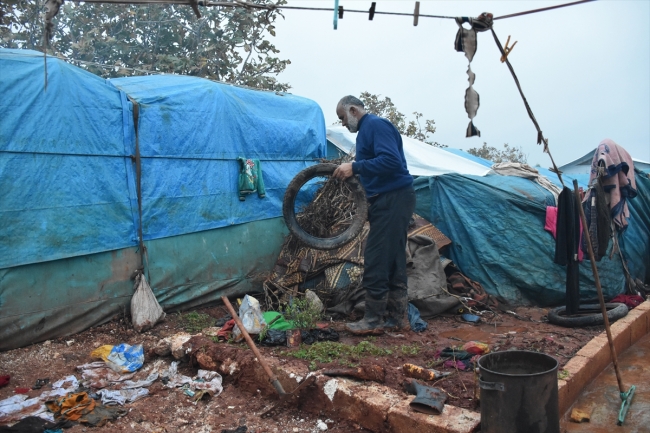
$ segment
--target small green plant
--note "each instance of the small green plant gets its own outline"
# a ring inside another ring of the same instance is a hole
[[[326,342],[317,342],[310,346],[303,345],[297,351],[286,351],[282,352],[282,356],[291,356],[300,359],[308,360],[312,362],[329,363],[336,361],[341,365],[358,367],[358,360],[365,356],[387,356],[393,354],[392,350],[381,348],[367,341],[363,341],[354,346],[336,342],[324,341]]]
[[[419,345],[415,344],[410,344],[412,345],[403,345],[399,347],[400,352],[405,355],[413,356],[417,355],[420,351],[421,347]]]
[[[558,379],[563,380],[567,379],[568,378],[570,374],[568,370],[562,369],[564,370],[558,371]]]
[[[205,328],[212,326],[215,320],[207,314],[193,311],[183,315],[182,314],[180,319],[182,326],[184,330],[190,333],[197,333],[201,331]]]
[[[291,321],[296,328],[306,330],[315,328],[317,323],[321,319],[322,315],[320,310],[312,305],[307,299],[303,298],[294,297],[291,303],[285,307],[283,313],[287,321]]]
[[[311,361],[308,367],[310,371],[315,371],[319,368],[318,367],[315,361]]]

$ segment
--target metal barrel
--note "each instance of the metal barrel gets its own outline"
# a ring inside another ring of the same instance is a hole
[[[545,354],[527,351],[504,351],[491,353],[481,357],[478,362],[480,374],[479,378],[481,414],[481,433],[560,433],[558,393],[557,360]]]

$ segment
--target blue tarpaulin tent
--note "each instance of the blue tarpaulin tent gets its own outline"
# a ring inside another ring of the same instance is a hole
[[[565,299],[566,269],[553,262],[555,242],[551,234],[544,230],[546,207],[556,205],[550,192],[530,180],[512,176],[491,175],[482,177],[466,175],[449,174],[441,176],[416,179],[417,203],[416,212],[429,220],[453,241],[445,253],[471,278],[481,283],[489,293],[498,295],[511,302],[547,306],[562,304]],[[638,170],[636,176],[638,196],[628,202],[631,214],[628,228],[620,237],[622,251],[632,276],[644,280],[650,271],[650,177]],[[614,255],[611,260],[606,256],[598,263],[599,275],[606,298],[611,298],[625,290],[625,276],[619,255]],[[584,260],[580,265],[580,293],[583,301],[596,299],[596,291],[590,263]],[[571,178],[564,176],[564,181],[572,188]],[[559,182],[556,175],[549,180]]]
[[[35,51],[0,49],[0,186],[0,350],[79,331],[125,311],[133,291],[132,273],[143,266],[138,236],[141,229],[148,256],[150,283],[163,308],[185,308],[218,299],[222,295],[242,294],[260,288],[264,273],[271,269],[287,231],[280,216],[283,192],[294,175],[326,154],[325,124],[320,107],[315,102],[289,94],[250,90],[193,77],[165,75],[104,80],[56,58],[48,57],[48,86],[45,92],[43,54]],[[264,199],[254,195],[241,202],[238,193],[239,157],[260,159],[266,190]],[[138,206],[138,188],[141,192],[142,218]]]

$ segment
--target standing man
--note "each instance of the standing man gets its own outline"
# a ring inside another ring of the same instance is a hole
[[[369,203],[368,217],[370,225],[364,256],[363,286],[366,290],[364,318],[358,322],[346,324],[346,330],[357,335],[381,334],[385,329],[406,330],[410,328],[407,315],[408,305],[406,266],[406,247],[408,226],[415,207],[415,196],[412,177],[408,172],[400,132],[388,120],[366,112],[362,101],[353,96],[344,96],[338,104],[335,112],[343,125],[352,133],[357,132],[355,162],[342,164],[333,172],[333,177],[342,180],[358,174],[366,192]]]

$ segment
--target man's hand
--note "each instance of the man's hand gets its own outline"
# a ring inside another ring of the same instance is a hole
[[[337,179],[344,180],[352,176],[353,174],[352,163],[343,163],[334,171],[332,176]]]

